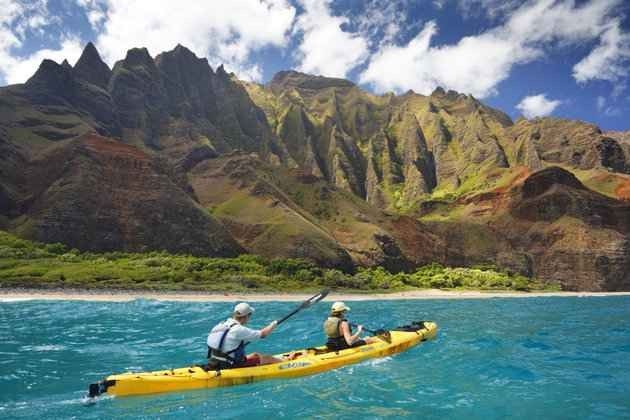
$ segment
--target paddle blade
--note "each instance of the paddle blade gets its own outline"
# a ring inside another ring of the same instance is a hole
[[[328,289],[324,289],[319,293],[313,296],[307,300],[302,303],[301,307],[304,308],[308,307],[322,300],[329,294],[330,290]]]
[[[329,293],[329,289],[325,289],[303,302],[295,309],[291,312],[282,318],[276,321],[278,325],[282,323],[303,309],[307,308],[320,301],[326,297]]]

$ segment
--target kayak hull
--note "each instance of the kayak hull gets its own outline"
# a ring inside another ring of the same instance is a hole
[[[139,395],[232,386],[267,380],[298,377],[312,375],[370,359],[384,357],[405,351],[424,341],[434,338],[437,333],[437,324],[425,321],[390,331],[389,339],[380,338],[375,342],[358,347],[334,352],[327,352],[324,347],[299,350],[295,352],[298,356],[292,360],[286,360],[273,364],[242,368],[206,371],[203,367],[195,366],[160,371],[137,373],[127,373],[108,376],[104,381],[90,385],[89,395],[93,397],[105,393],[110,395],[123,396]],[[275,355],[280,358],[287,357],[290,353]]]

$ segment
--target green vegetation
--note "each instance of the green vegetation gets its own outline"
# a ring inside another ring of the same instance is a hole
[[[209,258],[170,254],[162,252],[138,253],[125,253],[121,252],[99,253],[80,252],[60,244],[45,244],[24,240],[0,230],[0,287],[132,289],[212,291],[217,292],[240,291],[282,291],[287,292],[315,290],[325,286],[342,290],[365,291],[398,291],[422,288],[441,288],[445,289],[468,288],[491,290],[558,290],[527,278],[498,271],[490,267],[466,268],[450,268],[435,264],[422,267],[411,273],[390,273],[381,267],[362,269],[351,275],[334,269],[323,269],[307,261],[298,259],[281,259],[267,260],[259,256],[243,255],[236,258]]]

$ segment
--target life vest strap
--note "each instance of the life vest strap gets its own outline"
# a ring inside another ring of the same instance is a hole
[[[218,348],[213,348],[209,347],[208,354],[208,358],[219,362],[226,363],[230,365],[235,365],[240,361],[230,355],[239,351],[243,351],[245,343],[242,340],[237,347],[227,352],[224,352],[223,349],[224,342],[227,335],[232,328],[238,324],[235,320],[235,322],[224,330],[222,335],[220,339]]]

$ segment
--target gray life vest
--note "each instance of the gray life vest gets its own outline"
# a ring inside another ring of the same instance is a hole
[[[325,321],[323,325],[324,331],[328,339],[326,345],[329,349],[335,351],[347,348],[349,347],[342,332],[340,327],[342,322],[348,322],[346,319],[330,316]],[[352,331],[350,328],[350,334]]]
[[[340,325],[343,319],[337,317],[329,316],[325,321],[323,325],[324,331],[328,338],[337,338],[343,335],[340,330]]]

